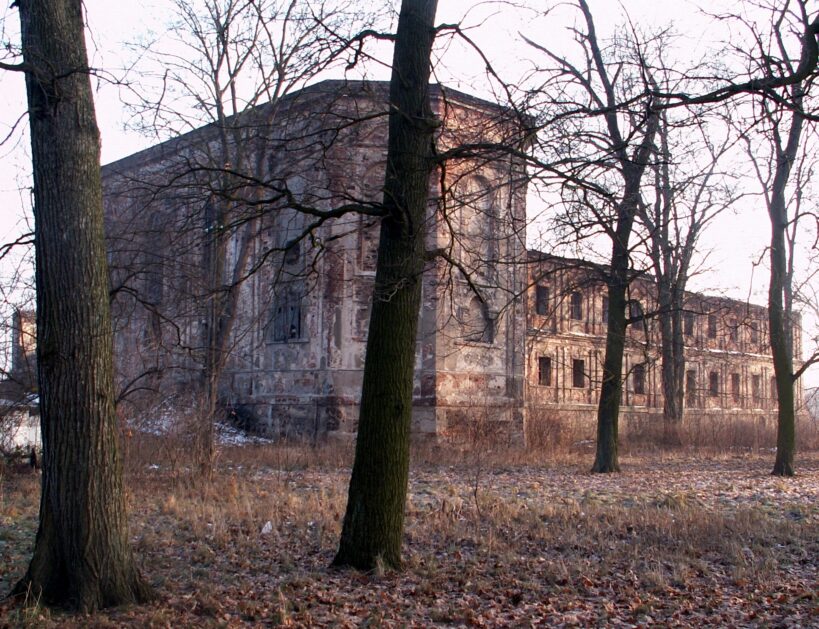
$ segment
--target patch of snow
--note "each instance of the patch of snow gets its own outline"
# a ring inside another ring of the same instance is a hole
[[[223,423],[217,423],[215,427],[216,441],[219,445],[238,446],[252,444],[269,444],[276,443],[274,439],[264,437],[247,433],[229,424]]]

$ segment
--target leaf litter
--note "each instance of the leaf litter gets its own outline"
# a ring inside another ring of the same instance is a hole
[[[457,465],[420,463],[413,468],[407,505],[403,571],[377,570],[368,574],[328,569],[339,537],[349,468],[300,460],[298,465],[255,464],[244,456],[238,464],[224,451],[213,485],[202,487],[171,476],[162,466],[144,466],[129,476],[131,536],[144,573],[159,593],[153,604],[102,611],[91,618],[36,607],[25,611],[5,601],[0,608],[0,626],[77,627],[155,626],[250,627],[260,626],[329,627],[395,626],[408,627],[643,627],[656,626],[819,627],[819,578],[815,558],[819,551],[819,454],[802,455],[796,479],[779,479],[768,475],[769,460],[751,456],[700,460],[628,458],[620,475],[593,475],[577,465],[477,464],[467,456]],[[31,552],[37,517],[36,478],[6,477],[0,501],[0,589],[5,592],[22,575]]]

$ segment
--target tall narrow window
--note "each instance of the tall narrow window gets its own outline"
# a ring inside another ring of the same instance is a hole
[[[552,377],[551,373],[552,371],[551,358],[549,357],[542,356],[538,358],[538,384],[541,386],[551,386],[552,382]]]
[[[729,337],[732,342],[738,342],[738,326],[735,320],[729,323]]]
[[[717,336],[717,316],[712,314],[713,315],[708,315],[708,322],[707,333],[709,339],[715,339]]]
[[[602,296],[602,322],[606,324],[608,319],[609,313],[609,298],[606,296]]]
[[[548,286],[541,285],[537,285],[536,288],[535,313],[539,315],[547,315],[549,312],[549,304],[550,292]]]
[[[697,388],[696,381],[696,370],[686,370],[686,394],[687,402],[692,406],[696,401]]]
[[[712,397],[717,397],[719,394],[719,376],[718,372],[713,371],[709,373],[709,395]]]
[[[633,392],[640,395],[645,394],[645,368],[644,364],[638,364],[633,367],[632,372]]]
[[[771,393],[770,397],[773,402],[778,402],[778,391],[776,378],[774,375],[771,379]]]
[[[732,398],[734,402],[740,402],[740,374],[736,373],[731,373],[731,388]]]
[[[693,312],[684,312],[684,336],[693,336],[694,332],[695,316]]]
[[[583,297],[581,291],[575,291],[571,293],[570,302],[570,318],[574,320],[582,320],[583,316]]]
[[[629,315],[632,320],[636,321],[640,321],[644,317],[644,313],[641,302],[635,300],[629,302]]]
[[[762,397],[761,386],[761,375],[755,373],[752,377],[752,398],[755,403],[760,402]]]
[[[750,339],[751,343],[756,344],[759,342],[759,338],[758,325],[756,321],[752,321],[750,324]]]
[[[572,386],[576,388],[581,388],[585,387],[585,361],[581,359],[574,359],[572,362]]]

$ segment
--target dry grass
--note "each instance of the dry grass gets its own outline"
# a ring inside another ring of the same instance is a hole
[[[350,447],[262,446],[222,449],[213,483],[203,487],[191,481],[181,460],[137,459],[133,453],[161,452],[163,445],[132,444],[128,478],[132,537],[145,574],[162,595],[151,605],[102,612],[91,619],[33,607],[0,607],[0,625],[17,626],[380,626],[519,626],[541,621],[548,625],[582,626],[615,624],[808,626],[819,624],[816,555],[819,550],[819,456],[801,455],[795,480],[769,477],[770,457],[730,456],[688,458],[679,453],[624,457],[622,475],[588,475],[589,456],[579,454],[533,465],[534,454],[507,450],[491,453],[429,446],[415,450],[407,511],[405,571],[368,574],[328,571],[340,530],[352,451]],[[23,573],[36,529],[37,477],[15,476],[4,479],[0,496],[0,589],[5,590]]]

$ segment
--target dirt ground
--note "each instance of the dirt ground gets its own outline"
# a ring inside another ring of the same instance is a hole
[[[646,627],[650,626],[819,627],[819,454],[800,454],[795,479],[770,477],[772,455],[705,456],[661,453],[625,458],[620,475],[588,474],[589,461],[539,461],[465,453],[415,457],[407,507],[404,570],[362,573],[329,569],[339,535],[349,471],[349,453],[258,445],[223,449],[212,485],[191,484],[183,468],[163,462],[132,464],[128,476],[131,535],[143,572],[158,594],[153,604],[104,611],[91,617],[52,611],[37,605],[0,604],[0,626],[69,627],[153,626],[158,627],[324,626],[479,627]],[[0,590],[5,593],[26,568],[36,531],[39,477],[7,473],[0,486]]]

